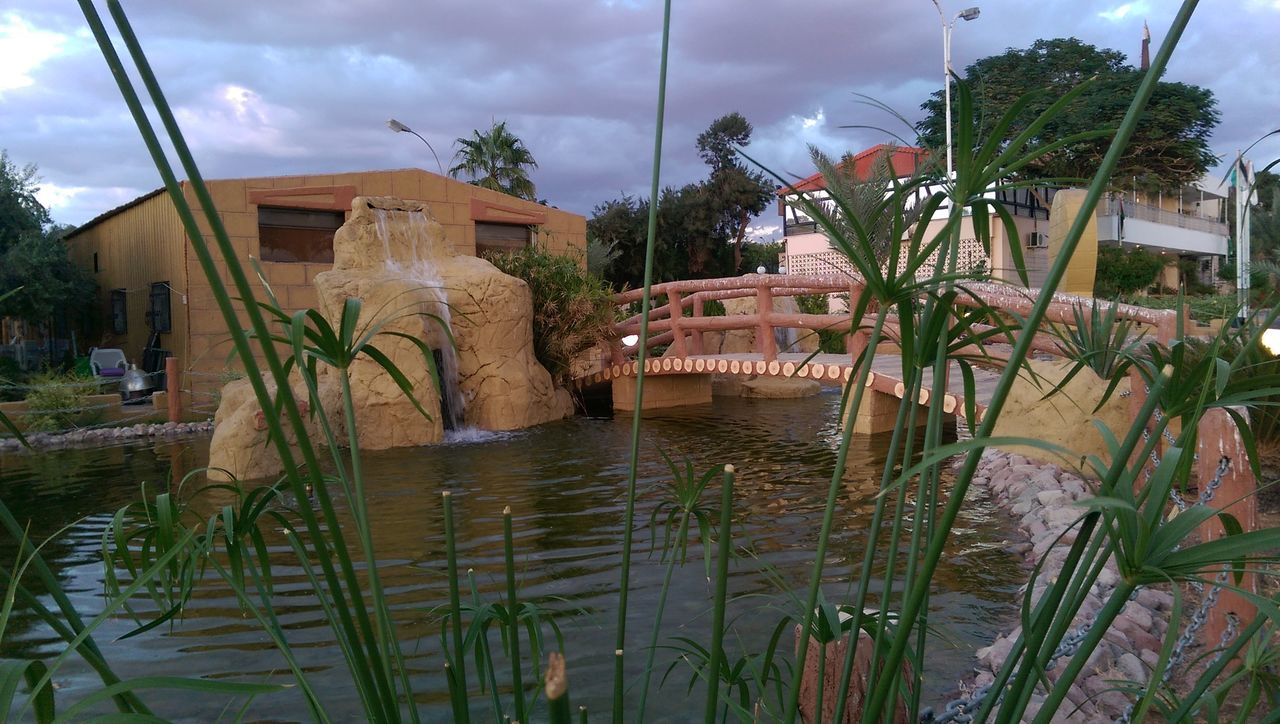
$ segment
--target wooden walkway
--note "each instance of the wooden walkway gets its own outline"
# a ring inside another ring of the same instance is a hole
[[[776,355],[775,359],[766,361],[762,353],[744,353],[711,355],[665,356],[647,359],[645,363],[645,376],[703,374],[716,374],[748,377],[769,376],[814,380],[830,384],[844,384],[857,373],[848,354],[809,354],[784,352]],[[900,354],[876,353],[867,387],[902,399],[905,395]],[[616,378],[636,376],[639,366],[635,360],[607,366],[599,372],[575,379],[577,387],[586,387],[609,382]],[[990,400],[999,373],[985,368],[974,368],[976,401],[979,419]],[[958,364],[953,363],[947,393],[942,401],[944,412],[952,413],[961,408],[964,390]],[[932,370],[925,369],[921,404],[930,405],[929,392],[932,386]]]

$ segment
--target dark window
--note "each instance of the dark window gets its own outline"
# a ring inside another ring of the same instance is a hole
[[[149,299],[149,305],[147,316],[152,331],[158,333],[171,333],[171,323],[170,290],[168,282],[156,282],[151,285]]]
[[[100,271],[99,262],[99,255],[96,251],[93,254],[93,268],[95,273],[98,273]]]
[[[476,240],[476,256],[482,256],[487,253],[513,251],[529,246],[531,242],[531,230],[529,226],[519,225],[477,222],[475,226]]]
[[[260,259],[267,262],[295,262],[332,263],[334,258],[333,249],[334,232],[344,223],[344,212],[334,211],[259,207],[259,222]]]
[[[123,334],[127,333],[128,321],[126,299],[127,301],[126,290],[122,289],[116,289],[111,291],[110,296],[111,318],[111,329],[114,334]]]

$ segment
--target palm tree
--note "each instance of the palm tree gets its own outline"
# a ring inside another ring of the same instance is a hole
[[[536,200],[536,188],[527,171],[538,167],[531,153],[519,138],[510,132],[504,122],[497,122],[486,132],[475,130],[472,138],[459,138],[455,141],[460,147],[454,157],[455,165],[449,169],[450,176],[457,178],[465,174],[472,184],[529,200]]]

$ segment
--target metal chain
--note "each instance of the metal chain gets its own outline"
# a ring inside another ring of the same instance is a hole
[[[935,723],[954,722],[958,724],[968,724],[973,721],[973,716],[969,713],[978,711],[985,700],[992,690],[992,685],[988,684],[976,689],[968,698],[958,698],[951,701],[946,704],[941,714],[935,714],[932,707],[927,707],[921,712],[919,721],[923,723]]]
[[[1189,647],[1193,645],[1200,630],[1207,621],[1211,610],[1215,606],[1224,585],[1229,577],[1231,567],[1224,567],[1217,577],[1176,643],[1161,677],[1161,685],[1167,685],[1175,669],[1179,667]],[[1206,505],[1211,502],[1224,477],[1230,466],[1231,458],[1222,455],[1213,476],[1200,493],[1198,503]],[[1227,613],[1227,625],[1220,639],[1219,648],[1223,649],[1235,638],[1238,628],[1238,620],[1234,614]],[[1131,702],[1122,716],[1115,721],[1120,724],[1129,724],[1136,702]],[[1203,592],[1204,586],[1198,581],[1187,581],[1196,592]],[[1178,494],[1174,501],[1180,503],[1180,510],[1186,510],[1186,504]],[[1176,495],[1175,490],[1170,493]]]
[[[1208,620],[1208,616],[1229,576],[1230,568],[1224,568],[1176,644],[1161,678],[1161,685],[1166,684],[1200,630]],[[974,720],[969,712],[978,710],[993,687],[989,684],[978,688],[970,696],[953,699],[945,705],[941,714],[935,714],[932,707],[927,707],[921,712],[919,721],[927,724],[950,722],[968,724]],[[1045,672],[1054,669],[1060,659],[1074,655],[1087,637],[1097,621],[1096,613],[1063,639],[1046,662]],[[1211,502],[1230,466],[1231,458],[1222,455],[1213,476],[1200,493],[1198,502],[1203,505]],[[1238,623],[1234,615],[1228,613],[1228,625],[1222,636],[1219,647],[1224,648],[1236,634]],[[1115,722],[1129,724],[1136,702],[1131,702],[1125,712]],[[1181,511],[1186,510],[1187,504],[1175,490],[1171,490],[1170,495]],[[1135,601],[1140,589],[1136,587],[1128,598]],[[1188,581],[1199,592],[1204,587],[1196,581]],[[1153,450],[1151,459],[1159,466],[1159,459]],[[1144,439],[1149,441],[1149,433],[1144,429]]]

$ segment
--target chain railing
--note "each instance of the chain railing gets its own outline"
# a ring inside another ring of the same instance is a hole
[[[1175,670],[1180,667],[1189,649],[1193,648],[1230,575],[1231,568],[1227,566],[1219,573],[1176,642],[1161,678],[1160,685],[1167,685]],[[920,713],[920,722],[966,724],[973,721],[971,712],[977,712],[992,693],[993,685],[987,684],[976,689],[967,696],[958,697],[947,702],[937,714],[931,706]],[[1054,670],[1060,660],[1074,655],[1097,623],[1096,613],[1083,622],[1063,638],[1045,663],[1045,671]],[[1231,467],[1231,458],[1224,455],[1220,458],[1212,476],[1199,491],[1197,504],[1210,505]],[[1218,643],[1218,650],[1223,650],[1234,640],[1239,628],[1239,618],[1233,614],[1227,613],[1227,624]],[[1187,509],[1188,504],[1177,490],[1170,490],[1170,498],[1180,513]],[[1130,702],[1125,712],[1114,721],[1129,724],[1136,702]],[[1145,471],[1149,482],[1152,468],[1160,466],[1161,458],[1153,448],[1150,459],[1153,466]],[[1204,585],[1194,580],[1187,583],[1198,593],[1203,593]],[[1177,442],[1165,428],[1164,438],[1171,443]],[[1129,598],[1130,602],[1136,600],[1140,589],[1135,589]],[[1163,418],[1158,407],[1154,417],[1158,424]],[[1144,440],[1150,442],[1150,433],[1144,429]]]

